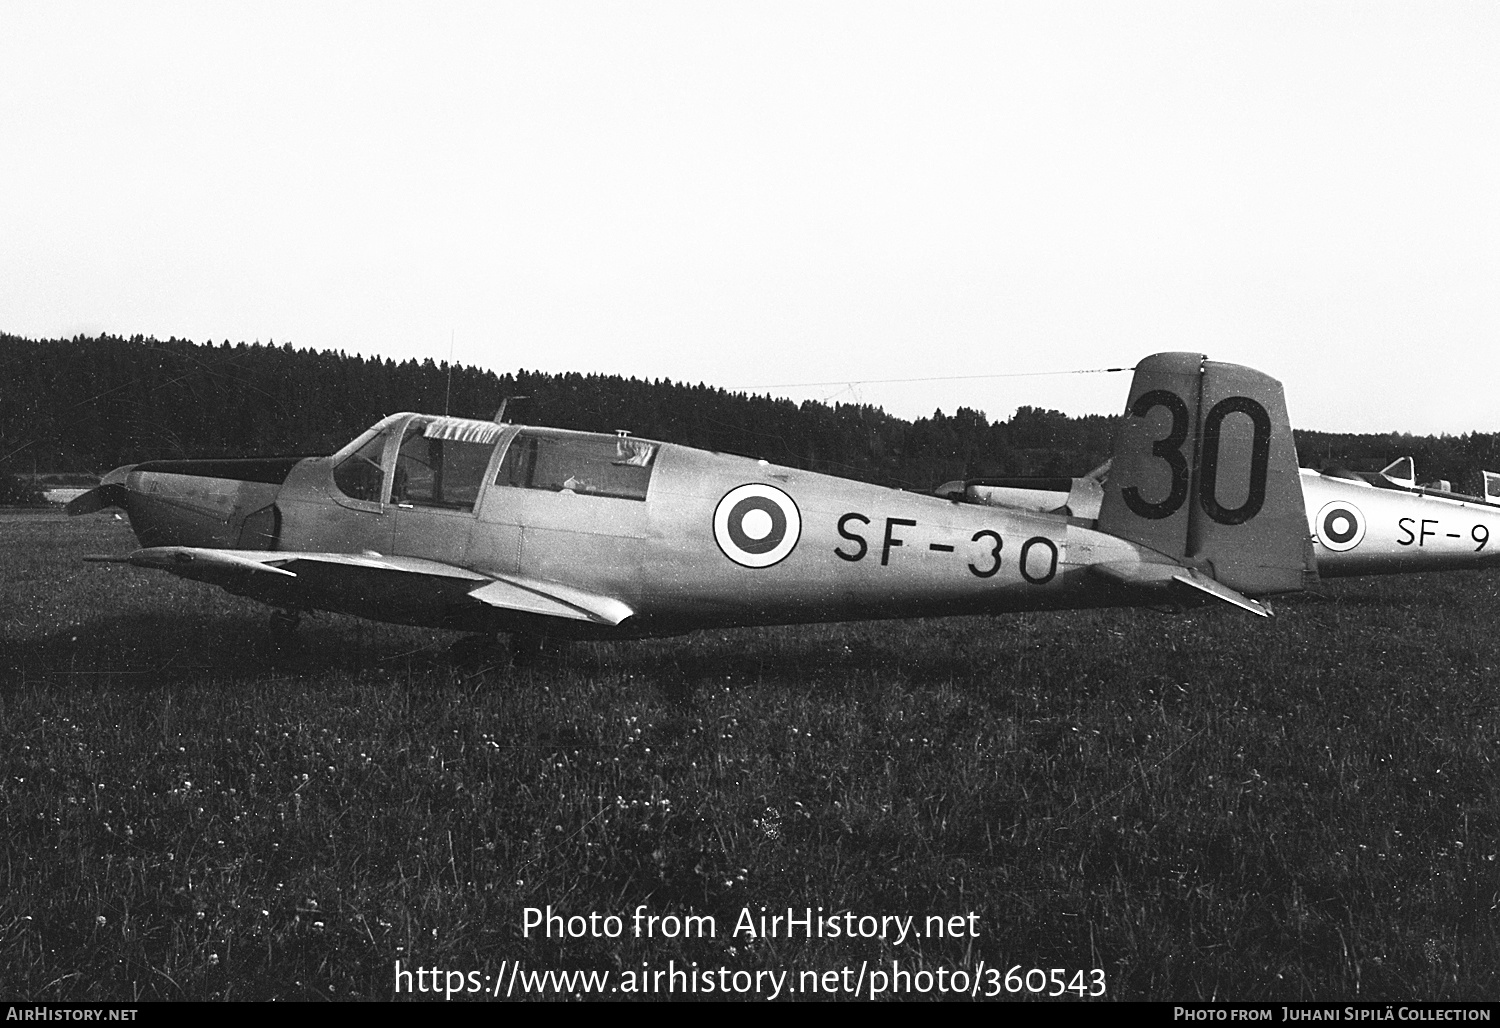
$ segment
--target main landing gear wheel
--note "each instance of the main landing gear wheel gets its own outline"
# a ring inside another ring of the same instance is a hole
[[[301,612],[287,609],[277,609],[270,617],[267,628],[264,645],[267,646],[269,659],[274,663],[294,659],[305,653],[306,645],[302,637],[297,632],[302,616]]]
[[[531,668],[540,664],[554,662],[563,654],[563,643],[559,640],[537,635],[525,634],[516,634],[511,636],[512,663],[515,668]]]

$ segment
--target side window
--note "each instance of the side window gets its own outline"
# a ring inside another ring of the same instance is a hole
[[[409,424],[398,454],[392,491],[392,502],[460,510],[473,510],[494,445],[493,440],[483,441],[453,438],[457,431],[451,423],[437,420],[426,422],[418,420]]]
[[[497,476],[496,485],[637,500],[645,500],[657,448],[655,444],[623,437],[591,436],[553,436],[522,432],[510,445]]]
[[[381,462],[388,434],[381,431],[338,465],[334,471],[334,481],[337,488],[347,496],[353,499],[379,503],[381,497],[384,475]]]

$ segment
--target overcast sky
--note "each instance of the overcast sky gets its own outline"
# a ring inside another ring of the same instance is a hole
[[[1125,366],[1156,350],[1193,350],[1258,367],[1284,380],[1295,424],[1327,430],[1500,431],[1500,4],[1484,3],[766,3],[694,2],[68,4],[11,2],[0,7],[0,330],[37,338],[98,332],[275,342],[396,357],[434,357],[493,368],[614,373],[767,390],[794,397],[869,402],[906,417],[970,406],[1004,419],[1019,403],[1099,414],[1123,408],[1125,374],[900,381]]]

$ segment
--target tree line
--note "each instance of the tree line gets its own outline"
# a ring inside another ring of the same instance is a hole
[[[1118,418],[1099,415],[1076,417],[1024,405],[1002,422],[969,407],[907,421],[870,405],[789,400],[678,382],[592,374],[494,371],[427,360],[405,362],[258,343],[208,343],[106,335],[41,341],[0,334],[0,470],[24,477],[30,470],[100,473],[116,466],[148,459],[330,453],[386,414],[408,409],[491,419],[504,398],[514,396],[506,418],[524,423],[593,431],[629,430],[636,435],[755,457],[798,468],[916,490],[960,478],[1080,475],[1106,460]],[[1365,471],[1410,453],[1423,479],[1447,478],[1458,488],[1475,489],[1481,468],[1500,469],[1500,435],[1475,433],[1460,436],[1358,435],[1297,431],[1297,446],[1304,467],[1339,463]]]

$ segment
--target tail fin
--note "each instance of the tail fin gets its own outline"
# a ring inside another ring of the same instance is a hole
[[[1229,588],[1253,596],[1301,590],[1307,573],[1314,570],[1295,450],[1281,384],[1263,373],[1241,366],[1210,361],[1195,353],[1163,353],[1148,357],[1137,365],[1098,520],[1098,529],[1151,548],[1205,574]]]

